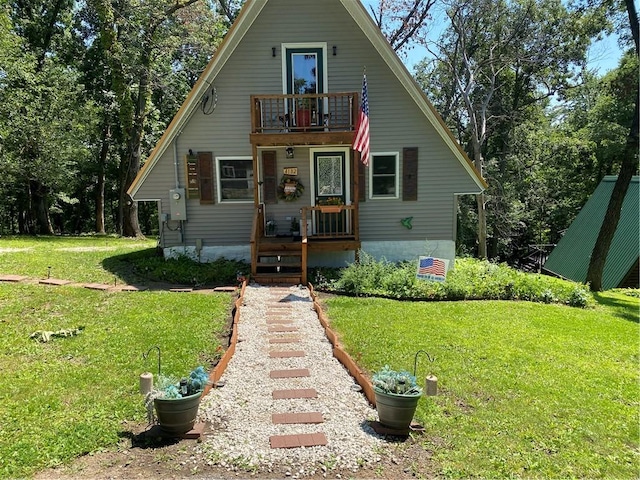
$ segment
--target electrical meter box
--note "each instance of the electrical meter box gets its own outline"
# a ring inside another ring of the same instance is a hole
[[[171,220],[187,220],[186,209],[186,194],[184,188],[176,188],[169,191],[169,196],[170,210]]]

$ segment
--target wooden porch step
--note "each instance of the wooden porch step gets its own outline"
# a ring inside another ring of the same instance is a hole
[[[259,273],[254,274],[254,279],[257,283],[264,284],[279,284],[296,285],[301,283],[301,274],[295,273]]]
[[[278,257],[276,256],[285,257],[300,257],[302,254],[301,250],[297,251],[279,250],[258,250],[258,256],[263,257]]]
[[[282,267],[289,268],[301,268],[302,264],[299,260],[298,262],[257,262],[256,265],[258,267],[265,267],[269,268],[278,267],[284,268]]]

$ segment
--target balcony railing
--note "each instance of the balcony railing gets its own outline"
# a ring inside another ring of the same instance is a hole
[[[355,91],[344,93],[311,94],[299,95],[257,95],[251,96],[251,105],[252,133],[267,134],[307,132],[353,132],[356,128],[358,104],[358,95]]]

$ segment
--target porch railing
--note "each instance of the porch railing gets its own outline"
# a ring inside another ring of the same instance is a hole
[[[356,92],[292,95],[277,94],[269,95],[251,95],[251,111],[252,133],[290,133],[314,131],[319,132],[349,132],[354,131],[357,124],[358,96]]]
[[[257,269],[256,269],[258,257],[259,243],[260,239],[264,234],[264,207],[261,203],[255,210],[253,219],[250,242],[251,252],[251,261],[252,275],[257,274]]]
[[[359,240],[359,233],[358,217],[356,214],[356,207],[353,205],[328,205],[326,206],[315,206],[303,207],[301,216],[303,232],[303,239],[309,238],[318,239],[348,239]],[[305,224],[308,227],[304,229]]]

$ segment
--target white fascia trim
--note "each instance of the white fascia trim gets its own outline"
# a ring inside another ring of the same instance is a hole
[[[151,163],[148,167],[141,170],[134,189],[129,192],[133,198],[140,187],[144,182],[155,164],[174,140],[177,134],[181,133],[184,126],[192,116],[194,111],[199,104],[202,95],[210,86],[237,47],[240,41],[252,25],[269,0],[248,0],[246,5],[240,13],[237,20],[210,61],[170,124],[156,146],[147,159]]]
[[[452,136],[451,132],[444,125],[442,120],[419,87],[406,67],[400,60],[360,2],[351,0],[340,0],[346,10],[350,13],[365,35],[374,46],[394,74],[410,95],[434,128],[439,134],[464,168],[473,179],[479,190],[474,193],[479,193],[485,189],[475,170],[461,151],[459,146]]]

